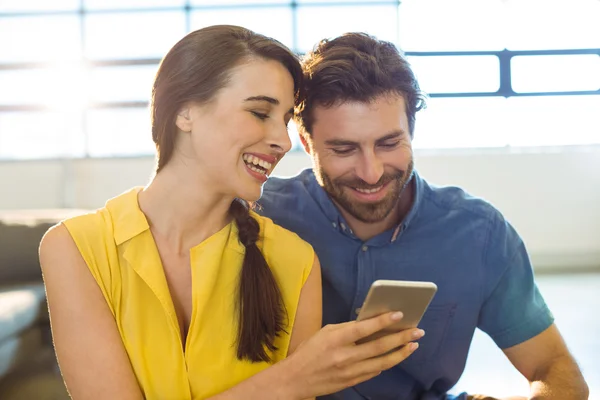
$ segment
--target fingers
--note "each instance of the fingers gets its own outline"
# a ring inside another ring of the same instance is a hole
[[[361,376],[375,373],[377,374],[385,370],[389,369],[403,361],[411,355],[415,351],[418,349],[418,343],[412,342],[397,350],[385,355],[369,359],[355,364],[356,369],[354,372],[357,376]]]
[[[344,324],[340,324],[338,332],[343,336],[343,340],[349,343],[353,343],[359,340],[383,329],[399,321],[404,315],[400,312],[394,312],[390,313],[386,313],[363,321],[354,321]]]
[[[373,372],[356,376],[354,376],[350,379],[344,381],[345,385],[345,387],[348,387],[355,386],[361,383],[371,379],[381,374],[381,371],[376,371],[378,372]]]
[[[362,344],[350,346],[332,355],[331,359],[334,368],[342,373],[342,379],[363,379],[364,376],[374,376],[379,374],[383,370],[388,369],[404,360],[418,348],[418,344],[411,341],[421,338],[425,333],[420,329],[409,329],[396,333],[392,333]]]
[[[356,346],[353,356],[355,361],[376,357],[408,344],[412,341],[417,340],[424,336],[424,331],[420,329],[408,329],[403,331],[386,335],[379,338]]]

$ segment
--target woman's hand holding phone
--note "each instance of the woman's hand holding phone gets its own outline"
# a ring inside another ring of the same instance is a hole
[[[326,326],[305,342],[301,344],[294,354],[280,363],[286,384],[288,391],[282,398],[303,399],[336,392],[372,378],[403,361],[418,348],[418,344],[413,342],[423,336],[423,331],[419,329],[411,329],[389,334],[368,342],[357,344],[360,340],[368,337],[399,322],[403,316],[401,312],[394,312],[380,315],[369,319]]]

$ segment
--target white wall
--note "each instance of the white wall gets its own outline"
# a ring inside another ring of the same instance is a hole
[[[421,175],[433,183],[458,185],[475,195],[485,198],[501,210],[522,235],[537,269],[574,268],[581,269],[600,268],[600,146],[583,146],[577,147],[523,149],[439,150],[422,150],[416,152],[416,164]],[[0,162],[0,209],[64,208],[94,208],[102,206],[105,200],[122,192],[134,185],[145,185],[152,174],[154,161],[152,157],[134,158]],[[310,165],[309,157],[303,153],[294,153],[286,156],[274,174],[289,176]]]

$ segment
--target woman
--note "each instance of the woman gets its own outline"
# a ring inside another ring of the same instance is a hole
[[[294,234],[249,211],[248,203],[260,198],[262,184],[291,145],[286,128],[303,81],[297,57],[278,42],[237,26],[214,26],[190,33],[173,47],[161,62],[152,90],[152,133],[158,155],[157,172],[147,187],[133,189],[113,199],[97,212],[67,220],[50,230],[41,242],[40,258],[46,286],[56,352],[68,390],[74,399],[130,399],[273,398],[300,399],[333,392],[371,377],[408,357],[406,348],[379,358],[372,358],[410,341],[408,334],[390,336],[373,343],[357,346],[354,341],[394,322],[391,316],[319,330],[321,322],[320,266],[312,248]]]

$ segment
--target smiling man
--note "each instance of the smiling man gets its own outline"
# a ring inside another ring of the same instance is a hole
[[[312,136],[302,137],[308,152],[313,156],[315,179],[329,196],[358,238],[366,240],[394,226],[410,207],[414,189],[409,183],[413,174],[413,163],[411,143],[407,118],[400,118],[406,108],[404,97],[395,93],[384,93],[377,96],[369,102],[363,102],[352,99],[332,107],[316,107],[313,114],[314,122],[313,127],[319,131],[319,140],[312,140]]]
[[[355,319],[372,282],[378,279],[433,281],[439,289],[419,326],[426,332],[418,349],[404,362],[372,379],[327,398],[348,400],[359,399],[451,399],[447,393],[461,377],[475,328],[479,328],[487,333],[531,384],[530,396],[535,399],[587,399],[587,387],[578,368],[555,325],[551,314],[536,286],[527,252],[519,235],[494,207],[456,187],[435,187],[421,177],[413,167],[412,141],[415,129],[415,115],[424,105],[424,99],[410,66],[394,45],[363,34],[347,34],[329,41],[324,41],[303,61],[307,92],[298,107],[297,120],[303,144],[313,160],[313,167],[290,179],[271,178],[266,182],[261,200],[262,213],[312,244],[321,260],[323,289],[323,323],[336,324]],[[457,399],[484,398],[463,393]]]

